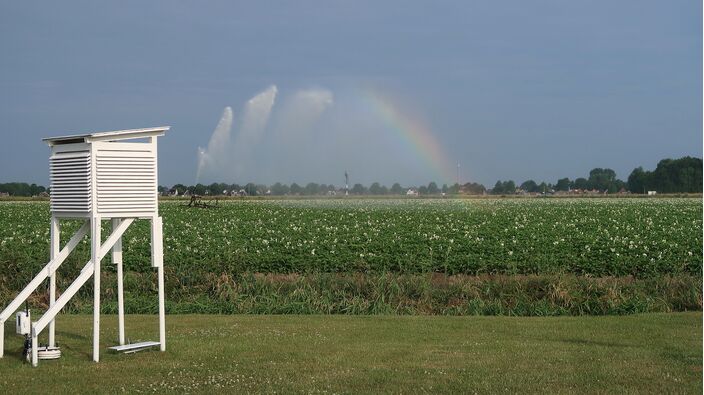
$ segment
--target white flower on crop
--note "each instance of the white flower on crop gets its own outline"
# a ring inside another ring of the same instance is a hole
[[[314,248],[311,252],[311,255],[315,255],[315,250]]]
[[[509,256],[512,256],[513,255],[513,251],[509,251]]]

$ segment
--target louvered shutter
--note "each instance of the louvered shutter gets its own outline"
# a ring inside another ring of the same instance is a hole
[[[118,216],[122,214],[139,215],[151,215],[157,208],[156,171],[156,160],[153,149],[131,149],[127,148],[138,144],[109,143],[102,146],[97,150],[96,159],[97,205],[99,214],[105,216]]]
[[[50,158],[51,202],[51,211],[56,212],[87,213],[91,211],[92,206],[91,193],[91,155],[89,150],[82,151],[56,152]]]

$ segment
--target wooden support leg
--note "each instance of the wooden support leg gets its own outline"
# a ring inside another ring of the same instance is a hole
[[[166,348],[165,325],[165,313],[164,290],[164,270],[163,265],[158,268],[159,302],[159,322],[160,344],[160,350],[165,352]]]
[[[31,332],[32,341],[31,352],[31,360],[32,366],[36,367],[38,364],[38,333],[37,333],[35,325],[32,325]]]
[[[52,216],[50,230],[50,260],[54,260],[59,254],[60,242],[60,223],[58,218]],[[54,305],[56,298],[56,272],[54,269],[49,276],[49,305],[50,307]],[[54,347],[55,345],[55,319],[49,323],[49,346]]]
[[[100,277],[101,279],[100,262],[101,234],[101,221],[100,217],[93,217],[91,221],[91,260],[94,265],[94,289],[93,334],[93,359],[95,362],[99,362],[100,333]]]
[[[118,339],[119,345],[125,345],[124,312],[124,299],[123,276],[122,244],[122,237],[115,244],[112,249],[112,261],[116,266],[117,276],[118,320]],[[112,226],[113,230],[118,227],[121,221],[120,219],[112,219]]]
[[[152,230],[151,234],[152,238],[152,266],[157,268],[158,283],[159,323],[160,345],[160,351],[166,351],[165,326],[165,304],[163,252],[162,225],[162,218],[157,216],[152,218]]]

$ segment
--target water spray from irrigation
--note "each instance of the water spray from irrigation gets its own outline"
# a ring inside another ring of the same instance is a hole
[[[222,115],[217,125],[212,134],[207,148],[198,147],[198,165],[196,179],[198,183],[205,172],[212,171],[226,165],[228,154],[228,148],[230,144],[230,138],[233,120],[233,112],[230,106],[225,107]]]

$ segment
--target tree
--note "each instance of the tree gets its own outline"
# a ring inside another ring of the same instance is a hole
[[[313,183],[311,182],[306,185],[303,191],[304,194],[309,196],[316,195],[318,194],[319,186],[317,183]]]
[[[221,195],[223,191],[223,187],[221,187],[221,185],[217,183],[211,183],[207,188],[207,194],[213,196]]]
[[[578,189],[585,190],[589,189],[589,183],[587,179],[580,177],[575,180],[573,184],[573,189]]]
[[[12,196],[35,196],[43,192],[47,191],[46,187],[35,184],[29,184],[22,182],[13,182],[9,183],[0,184],[0,192],[7,193]]]
[[[660,161],[654,171],[645,171],[640,167],[633,170],[628,179],[628,188],[631,192],[638,193],[642,193],[648,190],[655,190],[661,193],[680,193],[684,192],[693,193],[702,193],[702,159],[687,156],[679,159],[664,159]]]
[[[382,189],[381,185],[377,182],[374,182],[369,188],[369,193],[372,195],[382,195]]]
[[[441,191],[440,190],[435,182],[430,182],[428,185],[427,189],[427,193],[430,194],[437,194]]]
[[[244,187],[245,192],[250,196],[257,196],[258,192],[257,187],[257,185],[251,182],[249,183],[247,183]]]
[[[427,186],[420,186],[418,189],[418,193],[421,195],[426,195],[428,194],[428,190]]]
[[[500,180],[498,180],[492,190],[492,194],[503,194],[504,192],[504,183]]]
[[[503,182],[499,180],[495,185],[492,191],[493,194],[515,194],[516,190],[515,182],[511,180]]]
[[[399,183],[394,183],[391,188],[390,190],[391,194],[400,195],[404,193],[404,190]]]
[[[539,190],[538,185],[535,181],[531,180],[527,180],[521,184],[520,189],[527,192],[533,193],[538,192],[542,192],[542,190]]]
[[[196,195],[205,195],[207,190],[205,186],[205,185],[199,183],[195,185],[193,189],[193,193]]]
[[[361,184],[357,183],[356,185],[355,183],[350,192],[353,194],[362,195],[366,194],[367,191],[365,187]]]
[[[560,178],[562,179],[558,179],[557,184],[556,182],[555,189],[558,191],[568,191],[570,188],[570,182],[569,178]]]
[[[323,183],[324,184],[320,184],[318,190],[318,194],[325,195],[330,191],[334,191],[335,189],[334,185],[327,185]]]
[[[279,182],[274,183],[270,188],[272,195],[279,196],[285,195],[287,194],[289,190],[288,186]]]
[[[642,167],[637,167],[632,171],[627,180],[628,190],[633,193],[645,193],[646,191],[647,174]]]
[[[668,159],[664,159],[659,162],[656,168],[649,177],[649,187],[664,193],[695,192],[702,193],[702,159],[687,156],[676,160]]]
[[[303,188],[299,185],[296,183],[292,183],[290,187],[290,193],[293,195],[299,195],[303,192]]]
[[[506,194],[515,194],[516,188],[514,181],[510,180],[505,182],[503,187],[505,195]]]
[[[601,191],[616,192],[614,184],[616,180],[616,174],[614,170],[607,168],[595,168],[590,171],[588,180],[590,189],[595,189]]]
[[[185,185],[181,184],[177,184],[172,187],[172,190],[176,190],[178,194],[178,195],[182,195],[186,192],[187,188]]]
[[[544,194],[547,194],[552,189],[549,185],[544,182],[541,182],[541,184],[537,185],[536,189],[536,193],[537,192]]]
[[[477,183],[469,182],[465,184],[464,184],[462,188],[465,193],[472,194],[484,194],[486,191],[486,187],[485,189],[484,185]]]

